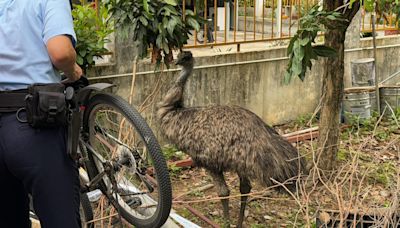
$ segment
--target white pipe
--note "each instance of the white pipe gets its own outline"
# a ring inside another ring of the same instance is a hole
[[[400,71],[397,72],[391,75],[390,76],[379,83],[381,85],[385,82],[391,79],[400,74]]]
[[[373,50],[373,47],[363,47],[361,48],[356,48],[350,49],[346,49],[345,52],[352,52],[366,50]],[[387,48],[400,47],[400,44],[393,44],[391,45],[377,46],[377,49],[383,49]]]
[[[248,64],[252,64],[266,62],[280,61],[290,59],[287,57],[278,57],[280,58],[275,58],[263,59],[246,61],[238,62],[227,63],[199,66],[195,66],[194,69],[203,69],[220,67],[233,66],[243,65]],[[132,73],[123,73],[125,74],[120,74],[91,77],[89,80],[94,80],[112,78],[123,77],[132,76]],[[145,75],[149,74],[160,73],[160,71],[146,71],[144,72],[137,72],[136,75]],[[177,69],[169,69],[162,71],[165,72],[176,72],[182,70],[179,68],[175,68]]]
[[[282,0],[278,0],[277,5],[277,12],[276,19],[277,17],[276,24],[277,29],[276,36],[277,37],[281,37],[281,33],[282,19]]]

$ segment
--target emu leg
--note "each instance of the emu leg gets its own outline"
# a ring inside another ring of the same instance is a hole
[[[225,181],[224,177],[223,172],[219,172],[209,171],[209,173],[213,179],[215,187],[216,187],[218,194],[219,197],[226,197],[230,195],[230,191]],[[227,198],[225,199],[221,199],[221,203],[222,203],[224,217],[226,221],[225,224],[228,228],[230,225],[229,206],[229,199]]]
[[[245,210],[248,196],[246,195],[242,196],[241,197],[241,201],[239,217],[237,225],[237,228],[242,228],[242,224],[243,224]],[[251,185],[249,179],[245,177],[240,177],[240,193],[242,194],[246,194],[250,193],[251,189]]]

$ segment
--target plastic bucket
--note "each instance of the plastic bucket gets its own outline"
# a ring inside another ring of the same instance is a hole
[[[364,88],[348,88],[350,89],[345,89],[344,93],[343,102],[344,119],[347,124],[349,121],[349,114],[352,115],[357,116],[362,119],[369,118],[371,117],[370,92]]]
[[[385,116],[391,116],[392,114],[392,110],[391,112],[390,107],[394,111],[398,108],[400,107],[400,86],[382,86],[384,87],[380,87],[380,95],[381,111],[385,110]],[[390,108],[386,106],[388,106],[389,104]]]
[[[375,66],[374,59],[372,58],[362,58],[364,59],[360,59],[351,61],[351,68],[352,86],[374,86],[375,84]]]

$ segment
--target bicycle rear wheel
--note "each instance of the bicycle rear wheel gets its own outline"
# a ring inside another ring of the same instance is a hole
[[[80,198],[80,212],[81,216],[82,228],[94,228],[94,226],[92,222],[91,222],[93,219],[93,211],[88,197],[86,193],[81,193]]]
[[[101,93],[93,96],[90,100],[84,114],[83,121],[83,130],[87,137],[84,143],[87,150],[88,161],[86,165],[91,180],[98,175],[103,175],[99,188],[116,209],[103,209],[102,213],[103,217],[113,217],[117,213],[130,223],[138,227],[159,227],[164,224],[168,217],[171,208],[172,198],[171,186],[167,166],[159,145],[153,133],[141,115],[120,97],[109,94]]]

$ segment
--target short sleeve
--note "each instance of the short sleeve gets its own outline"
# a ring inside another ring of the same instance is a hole
[[[47,0],[44,9],[44,14],[43,21],[44,25],[43,34],[43,40],[46,45],[48,40],[53,37],[60,35],[67,35],[71,37],[74,45],[76,41],[76,35],[73,28],[73,21],[71,13],[71,8],[69,0]]]

